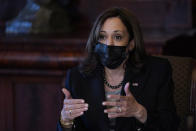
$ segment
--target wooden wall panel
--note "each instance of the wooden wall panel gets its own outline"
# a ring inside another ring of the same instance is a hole
[[[3,131],[13,131],[14,129],[14,109],[13,106],[14,108],[13,96],[14,98],[13,94],[14,95],[13,91],[12,82],[7,79],[3,78],[5,77],[0,76],[0,130]]]
[[[61,88],[63,87],[64,77],[65,76],[62,72],[61,75],[57,76],[56,75],[52,76],[48,75],[34,75],[24,74],[20,75],[18,74],[6,75],[0,78],[1,79],[0,84],[0,130],[5,131],[44,131],[42,130],[52,131],[56,130],[56,125],[59,119],[60,111],[62,107],[63,94],[61,92]]]
[[[36,77],[32,77],[28,80],[24,78],[19,78],[22,80],[16,82],[14,85],[15,93],[15,100],[14,98],[15,106],[15,112],[14,110],[15,118],[15,127],[16,131],[46,131],[44,130],[52,131],[56,130],[56,124],[58,121],[62,99],[61,98],[62,95],[61,90],[62,86],[61,83],[62,81],[60,77],[59,78],[51,77],[50,79],[46,80],[47,77],[39,77],[39,79],[35,78]],[[30,79],[34,79],[33,83]]]
[[[80,42],[74,40],[68,44],[69,38],[67,41],[63,39],[52,39],[49,41],[45,38],[40,38],[32,39],[32,37],[13,37],[9,39],[5,37],[0,39],[0,106],[0,130],[5,131],[52,131],[56,130],[56,125],[59,119],[61,109],[63,100],[63,95],[61,89],[63,86],[67,69],[73,67],[80,61],[83,56],[84,46]]]
[[[98,0],[100,1],[94,0],[81,0],[79,8],[80,8],[80,12],[86,16],[92,23],[98,15],[98,14],[108,8],[113,7],[124,7],[129,9],[133,11],[139,19],[143,28],[154,29],[166,28],[166,30],[175,29],[183,29],[190,28],[192,24],[192,19],[191,0],[171,0],[173,1],[167,0],[106,0],[108,1],[102,0]]]

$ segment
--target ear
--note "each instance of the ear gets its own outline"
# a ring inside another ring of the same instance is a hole
[[[128,50],[131,51],[135,48],[135,44],[134,39],[130,41],[129,45]]]

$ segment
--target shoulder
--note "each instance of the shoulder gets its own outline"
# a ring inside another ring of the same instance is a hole
[[[78,68],[79,67],[74,67],[69,69],[68,69],[66,74],[65,83],[65,87],[73,93],[72,90],[74,88],[78,86],[78,84],[81,84],[83,81],[83,77]],[[77,86],[75,86],[76,84]]]
[[[79,98],[79,97],[82,92],[82,90],[84,90],[85,89],[86,79],[85,80],[83,76],[80,72],[78,67],[75,67],[71,68],[67,70],[67,74],[65,80],[65,88],[66,88],[70,91],[72,98]]]
[[[80,71],[80,67],[78,66],[74,66],[76,67],[73,67],[67,70],[67,75],[65,76],[73,79],[79,79],[80,80],[92,78],[96,76],[98,75],[96,74],[100,74],[100,70],[96,68],[91,74],[87,74],[83,73]]]
[[[148,56],[147,58],[147,62],[152,63],[150,64],[161,65],[169,65],[169,62],[167,58],[164,58],[160,56]]]
[[[153,74],[157,76],[167,77],[168,75],[171,76],[172,74],[172,68],[170,62],[169,63],[168,59],[157,56],[150,56],[146,59],[145,66],[146,69],[149,73],[150,71],[152,75]]]
[[[76,66],[74,67],[73,67],[69,69],[66,71],[67,73],[66,77],[68,78],[69,76],[69,78],[72,77],[77,78],[78,77],[82,77],[83,76],[79,70],[79,68],[80,67]]]
[[[148,58],[146,60],[145,64],[149,67],[153,68],[154,69],[158,69],[169,68],[167,69],[171,68],[170,61],[169,63],[168,59],[157,56],[148,56]]]

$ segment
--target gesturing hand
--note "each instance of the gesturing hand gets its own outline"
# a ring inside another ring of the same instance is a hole
[[[146,111],[144,107],[138,103],[132,94],[129,90],[129,83],[126,83],[124,90],[126,95],[126,96],[115,95],[111,95],[107,96],[109,98],[114,100],[116,101],[104,101],[103,104],[105,106],[112,106],[111,108],[107,109],[104,110],[105,113],[108,113],[108,117],[110,118],[123,117],[136,117],[139,121],[141,117],[141,120],[142,122],[146,120],[146,112],[142,112],[145,111]]]
[[[62,91],[64,93],[65,97],[64,101],[63,108],[61,111],[61,115],[62,119],[66,121],[67,119],[67,121],[72,120],[75,118],[80,116],[83,115],[84,111],[87,111],[88,109],[88,104],[86,103],[85,102],[83,99],[72,99],[72,97],[70,93],[67,89],[63,88]]]

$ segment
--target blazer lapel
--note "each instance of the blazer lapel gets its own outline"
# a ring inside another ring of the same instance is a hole
[[[125,73],[125,82],[123,87],[121,91],[121,95],[126,95],[124,89],[125,84],[128,82],[130,83],[130,85],[129,90],[130,90],[132,94],[139,103],[141,102],[141,93],[143,89],[144,88],[145,88],[146,75],[147,73],[145,69],[145,66],[140,72],[136,73],[131,71],[132,70],[127,70]],[[126,126],[126,131],[129,130],[133,130],[135,125],[135,123],[134,125],[135,120],[132,116],[132,118],[123,118],[119,117],[121,118],[117,118],[116,125],[116,130],[119,131],[117,130],[121,131],[122,128]],[[123,129],[122,131],[124,131]]]
[[[138,100],[137,97],[138,99],[141,95],[142,90],[145,88],[145,85],[147,73],[145,66],[141,69],[141,71],[136,73],[131,71],[131,70],[126,71],[125,76],[125,82],[121,92],[121,95],[125,95],[124,88],[125,85],[128,81],[130,84],[130,85],[129,89],[133,95],[136,99],[137,100]]]
[[[89,123],[89,126],[93,126],[89,128],[91,128],[102,131],[108,131],[109,129],[109,120],[107,116],[104,112],[105,107],[102,104],[103,101],[105,101],[105,93],[103,79],[103,70],[99,69],[99,70],[97,69],[93,76],[88,78],[86,83],[88,83],[86,92],[86,100],[89,105],[89,108],[86,114],[88,119],[91,123]]]

